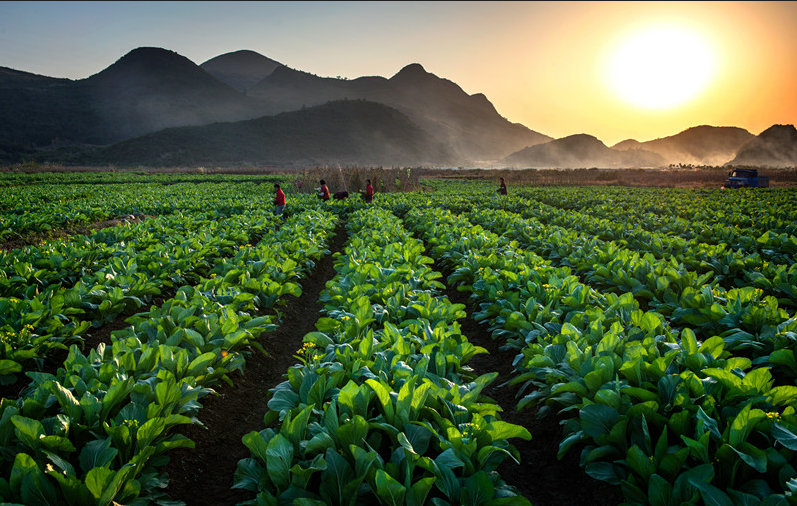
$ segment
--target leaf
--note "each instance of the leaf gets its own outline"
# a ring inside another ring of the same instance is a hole
[[[18,415],[11,416],[11,421],[16,428],[15,432],[20,441],[29,447],[34,449],[38,449],[40,445],[40,440],[45,434],[44,427],[40,421]]]
[[[250,458],[246,458],[238,461],[234,477],[233,489],[239,488],[257,493],[260,487],[260,479],[266,472],[265,468],[259,464],[257,460]]]
[[[412,484],[407,494],[407,506],[422,506],[426,503],[426,499],[430,491],[436,480],[434,477],[427,477],[419,480]]]
[[[698,407],[697,418],[698,420],[703,422],[704,428],[708,430],[715,439],[720,440],[722,439],[722,434],[719,429],[718,422],[707,414],[705,412],[702,407]]]
[[[382,469],[378,469],[375,476],[376,494],[379,498],[381,503],[390,506],[403,506],[406,492],[406,488]]]
[[[304,435],[307,429],[308,420],[312,412],[313,406],[307,406],[289,423],[283,423],[280,433],[288,439],[296,450],[299,446],[300,442],[304,439]]]
[[[700,491],[701,496],[706,506],[734,506],[733,502],[723,491],[707,482],[696,479],[689,479],[689,483]]]
[[[32,457],[25,453],[18,453],[15,458],[9,481],[10,486],[14,490],[19,490],[19,495],[24,502],[25,506],[58,506],[58,502],[56,492],[53,486],[42,472]]]
[[[87,472],[85,483],[92,495],[93,495],[98,501],[112,481],[115,473],[111,470],[105,467],[94,467]]]
[[[135,379],[131,376],[124,380],[118,381],[110,386],[102,399],[102,410],[100,414],[100,419],[106,419],[113,408],[118,404],[132,391],[135,384]]]
[[[683,441],[687,446],[692,457],[702,463],[710,463],[710,458],[708,450],[708,446],[710,434],[709,432],[705,432],[698,440],[695,440],[683,435],[680,436]]]
[[[457,454],[453,448],[449,448],[438,455],[435,459],[436,463],[449,469],[453,469],[461,467],[465,468],[465,463]]]
[[[669,506],[671,500],[673,489],[672,484],[657,474],[652,474],[648,482],[648,497],[652,506]]]
[[[436,478],[435,485],[453,504],[458,504],[460,497],[460,492],[461,488],[458,480],[451,469],[445,465],[441,465],[435,458],[434,462],[434,466]]]
[[[333,438],[325,431],[321,431],[308,441],[305,448],[306,454],[319,453],[323,453],[329,448],[334,448],[335,442]]]
[[[728,442],[733,447],[737,447],[746,440],[748,435],[753,431],[758,422],[766,418],[765,413],[759,409],[751,409],[751,404],[747,404],[734,419],[731,424]]]
[[[269,476],[274,484],[279,490],[283,490],[287,488],[289,484],[290,468],[293,463],[294,448],[290,441],[281,434],[276,434],[268,443],[266,450],[266,466]]]
[[[325,455],[325,460],[327,464],[327,468],[321,474],[321,483],[320,494],[329,504],[338,504],[342,505],[347,503],[347,498],[345,492],[346,485],[351,481],[354,476],[351,467],[347,461],[332,448],[328,448]]]
[[[606,482],[613,485],[619,485],[621,481],[626,478],[620,472],[616,465],[608,462],[593,462],[584,466],[584,471],[590,476],[595,479]]]
[[[258,458],[261,462],[266,463],[266,452],[268,441],[264,438],[262,434],[255,431],[251,431],[242,437],[242,443],[248,448],[252,455]]]
[[[775,422],[772,427],[772,434],[779,443],[790,450],[797,451],[797,435],[796,435],[778,422]]]
[[[2,359],[0,362],[0,375],[10,375],[18,373],[23,370],[23,366],[15,361],[7,359]]]
[[[651,475],[655,472],[656,467],[651,457],[647,455],[635,444],[627,450],[626,456],[626,460],[630,468],[647,481]]]
[[[601,404],[592,404],[583,406],[579,413],[582,429],[585,433],[591,437],[596,438],[604,434],[608,434],[616,423],[619,417],[619,413],[614,409],[608,406]]]
[[[694,333],[691,329],[687,327],[682,330],[680,338],[681,340],[681,346],[688,356],[698,352],[698,346],[696,338]]]
[[[486,504],[492,499],[495,494],[495,489],[493,484],[487,474],[483,471],[478,471],[471,476],[465,479],[464,486],[461,493],[461,500],[462,506],[481,506]]]
[[[492,437],[492,442],[518,437],[528,441],[532,439],[532,436],[527,428],[518,425],[503,421],[493,421],[488,425],[487,430],[488,434]]]
[[[789,385],[782,385],[773,388],[766,394],[770,403],[775,406],[788,405],[792,404],[797,397],[797,386]]]
[[[745,442],[738,448],[731,446],[729,447],[738,454],[741,459],[748,465],[760,473],[765,473],[767,469],[767,457],[764,451],[757,448],[749,443]]]
[[[374,391],[376,393],[385,414],[385,418],[387,422],[392,424],[394,421],[394,408],[390,398],[390,392],[387,387],[378,381],[371,379],[367,379],[366,384],[370,386]]]
[[[207,352],[198,356],[189,363],[187,374],[189,376],[201,376],[208,373],[208,367],[216,361],[217,355],[212,352]],[[227,343],[227,337],[225,335],[225,342],[230,350],[234,345],[234,343]]]

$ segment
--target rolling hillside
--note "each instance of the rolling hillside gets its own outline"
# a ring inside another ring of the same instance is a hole
[[[526,148],[503,159],[502,163],[509,167],[520,168],[595,168],[657,167],[664,164],[664,159],[658,154],[640,149],[631,149],[622,151],[610,148],[593,136],[585,134],[577,134]]]
[[[381,104],[361,100],[332,102],[311,108],[239,122],[214,124],[205,126],[172,128],[124,141],[91,153],[85,162],[159,166],[182,165],[273,165],[288,166],[341,164],[393,166],[427,164],[451,164],[453,155],[445,144],[420,129],[399,112]]]

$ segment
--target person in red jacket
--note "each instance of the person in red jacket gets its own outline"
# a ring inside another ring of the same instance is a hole
[[[319,181],[321,186],[317,189],[319,198],[323,201],[327,201],[330,199],[330,195],[329,190],[326,184],[325,180],[322,179]]]
[[[370,179],[366,179],[366,185],[364,197],[366,203],[371,203],[373,200],[374,190]]]
[[[500,186],[496,192],[502,195],[507,195],[507,186],[504,178],[502,176],[500,179]]]
[[[275,210],[275,214],[281,217],[282,221],[285,222],[285,217],[283,213],[286,201],[285,195],[281,188],[279,183],[274,183],[275,193],[275,198],[274,203],[276,207]]]

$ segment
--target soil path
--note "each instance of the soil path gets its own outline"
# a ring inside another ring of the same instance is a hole
[[[204,405],[197,416],[206,427],[195,425],[181,427],[179,432],[195,442],[195,448],[169,450],[170,462],[161,470],[168,473],[169,484],[165,492],[174,500],[184,501],[187,506],[232,506],[255,497],[252,492],[231,488],[238,461],[251,455],[241,441],[242,436],[252,431],[259,431],[264,428],[263,417],[267,410],[268,390],[285,380],[286,371],[298,362],[294,356],[301,347],[303,335],[316,330],[314,325],[324,305],[318,301],[327,281],[335,276],[333,254],[341,250],[347,239],[343,221],[338,226],[328,248],[332,252],[317,263],[316,270],[301,282],[302,294],[298,299],[289,298],[286,305],[280,307],[282,322],[276,330],[262,335],[259,340],[268,353],[267,357],[257,351],[247,359],[244,373],[232,376],[234,387],[223,384],[215,389],[218,395],[205,396],[200,402]]]
[[[592,506],[616,506],[624,501],[619,488],[589,477],[579,465],[579,448],[575,447],[560,461],[556,457],[563,432],[559,423],[561,419],[551,415],[538,421],[536,409],[528,409],[518,412],[516,408],[519,386],[501,386],[514,377],[512,365],[516,352],[499,349],[501,344],[493,339],[485,324],[480,324],[471,317],[475,307],[470,303],[466,292],[461,292],[444,282],[452,272],[442,268],[436,263],[431,267],[444,275],[443,282],[448,286],[444,293],[452,303],[465,304],[468,317],[459,321],[462,333],[473,344],[487,349],[489,353],[476,355],[468,363],[478,375],[499,372],[495,381],[483,390],[483,394],[490,398],[503,409],[501,419],[527,428],[533,437],[529,442],[516,437],[510,440],[520,453],[520,464],[516,464],[512,459],[507,458],[497,470],[504,482],[514,487],[535,506],[555,506],[585,504]]]

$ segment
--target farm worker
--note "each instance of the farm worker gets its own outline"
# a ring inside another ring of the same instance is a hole
[[[321,186],[317,189],[319,198],[324,201],[328,201],[330,199],[330,195],[329,190],[324,179],[321,179],[319,182]]]
[[[370,179],[366,179],[366,185],[364,198],[366,203],[371,203],[373,200],[374,190]]]
[[[282,191],[279,183],[274,183],[275,193],[275,198],[274,203],[276,207],[275,212],[276,215],[280,216],[283,222],[285,221],[285,217],[283,214],[283,212],[286,200],[284,192]]]
[[[499,194],[503,195],[507,195],[507,186],[504,178],[500,176],[500,187],[496,190]]]

